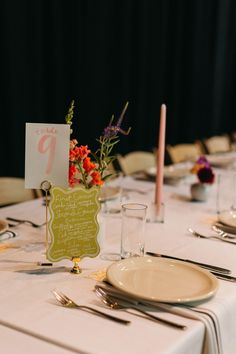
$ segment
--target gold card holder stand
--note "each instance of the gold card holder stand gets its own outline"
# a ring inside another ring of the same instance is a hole
[[[72,261],[74,264],[74,265],[70,272],[74,274],[80,274],[82,271],[78,264],[79,261],[80,263],[80,258],[78,257],[72,257]]]
[[[48,195],[49,197],[49,192],[52,186],[51,182],[47,180],[45,180],[41,183],[40,188],[45,192],[45,196],[46,214],[46,229],[45,246],[46,251],[45,254],[46,254],[48,247],[48,208],[49,200]],[[49,262],[38,262],[37,265],[40,266],[53,266],[53,263]]]

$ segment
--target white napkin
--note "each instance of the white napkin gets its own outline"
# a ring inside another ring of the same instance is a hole
[[[126,294],[119,290],[106,284],[102,283],[102,285],[112,296],[112,293],[125,300],[131,300],[135,304],[143,304],[151,308],[157,308],[176,315],[196,320],[203,322],[205,329],[205,336],[203,346],[203,354],[223,354],[219,324],[216,316],[213,311],[207,309],[199,306],[195,307],[191,307],[186,305],[173,305],[161,303],[157,303],[149,301],[143,301],[139,299],[131,298]]]
[[[216,337],[217,346],[218,352],[220,354],[222,353],[223,354],[222,341],[221,337],[220,326],[218,318],[215,313],[211,310],[201,306],[194,307],[196,308],[191,307],[192,310],[200,313],[208,315],[214,327],[214,334]]]
[[[218,321],[216,321],[215,316],[212,312],[209,316],[209,310],[198,307],[194,308],[196,307],[181,306],[150,302],[146,301],[142,302],[148,306],[157,308],[181,316],[192,319],[199,320],[204,323],[205,329],[205,336],[203,346],[203,354],[223,354],[222,350],[221,337],[219,332],[219,328]]]

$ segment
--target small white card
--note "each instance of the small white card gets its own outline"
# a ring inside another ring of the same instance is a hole
[[[70,126],[67,124],[56,124],[34,123],[26,123],[26,133],[25,156],[25,188],[40,189],[42,182],[46,180],[57,186],[68,187],[69,150],[70,132]]]

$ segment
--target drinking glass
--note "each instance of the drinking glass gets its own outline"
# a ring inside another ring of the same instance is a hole
[[[222,172],[217,175],[217,188],[216,207],[216,211],[219,219],[226,218],[224,217],[229,217],[236,218],[236,172],[232,171],[224,171],[226,172]]]
[[[123,172],[117,172],[111,177],[106,184],[102,194],[102,198],[100,200],[101,204],[100,221],[101,232],[99,234],[99,241],[101,251],[100,256],[101,259],[111,261],[116,261],[121,259],[119,247],[118,249],[116,246],[110,244],[109,235],[110,233],[108,227],[110,217],[115,217],[120,218],[121,212],[121,205],[123,198],[123,190],[122,186],[123,182]],[[111,252],[108,250],[112,248]],[[119,230],[117,230],[119,234],[120,236]]]
[[[143,256],[145,251],[145,228],[147,209],[147,205],[138,203],[128,203],[122,205],[122,214],[121,237],[121,258],[126,258],[134,256]]]

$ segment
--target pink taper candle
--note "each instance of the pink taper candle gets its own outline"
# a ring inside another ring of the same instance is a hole
[[[162,196],[163,182],[164,163],[165,151],[165,141],[166,119],[166,106],[167,105],[163,104],[161,105],[160,114],[160,115],[159,138],[157,150],[157,165],[156,184],[155,201],[157,214],[159,214],[161,211]]]

